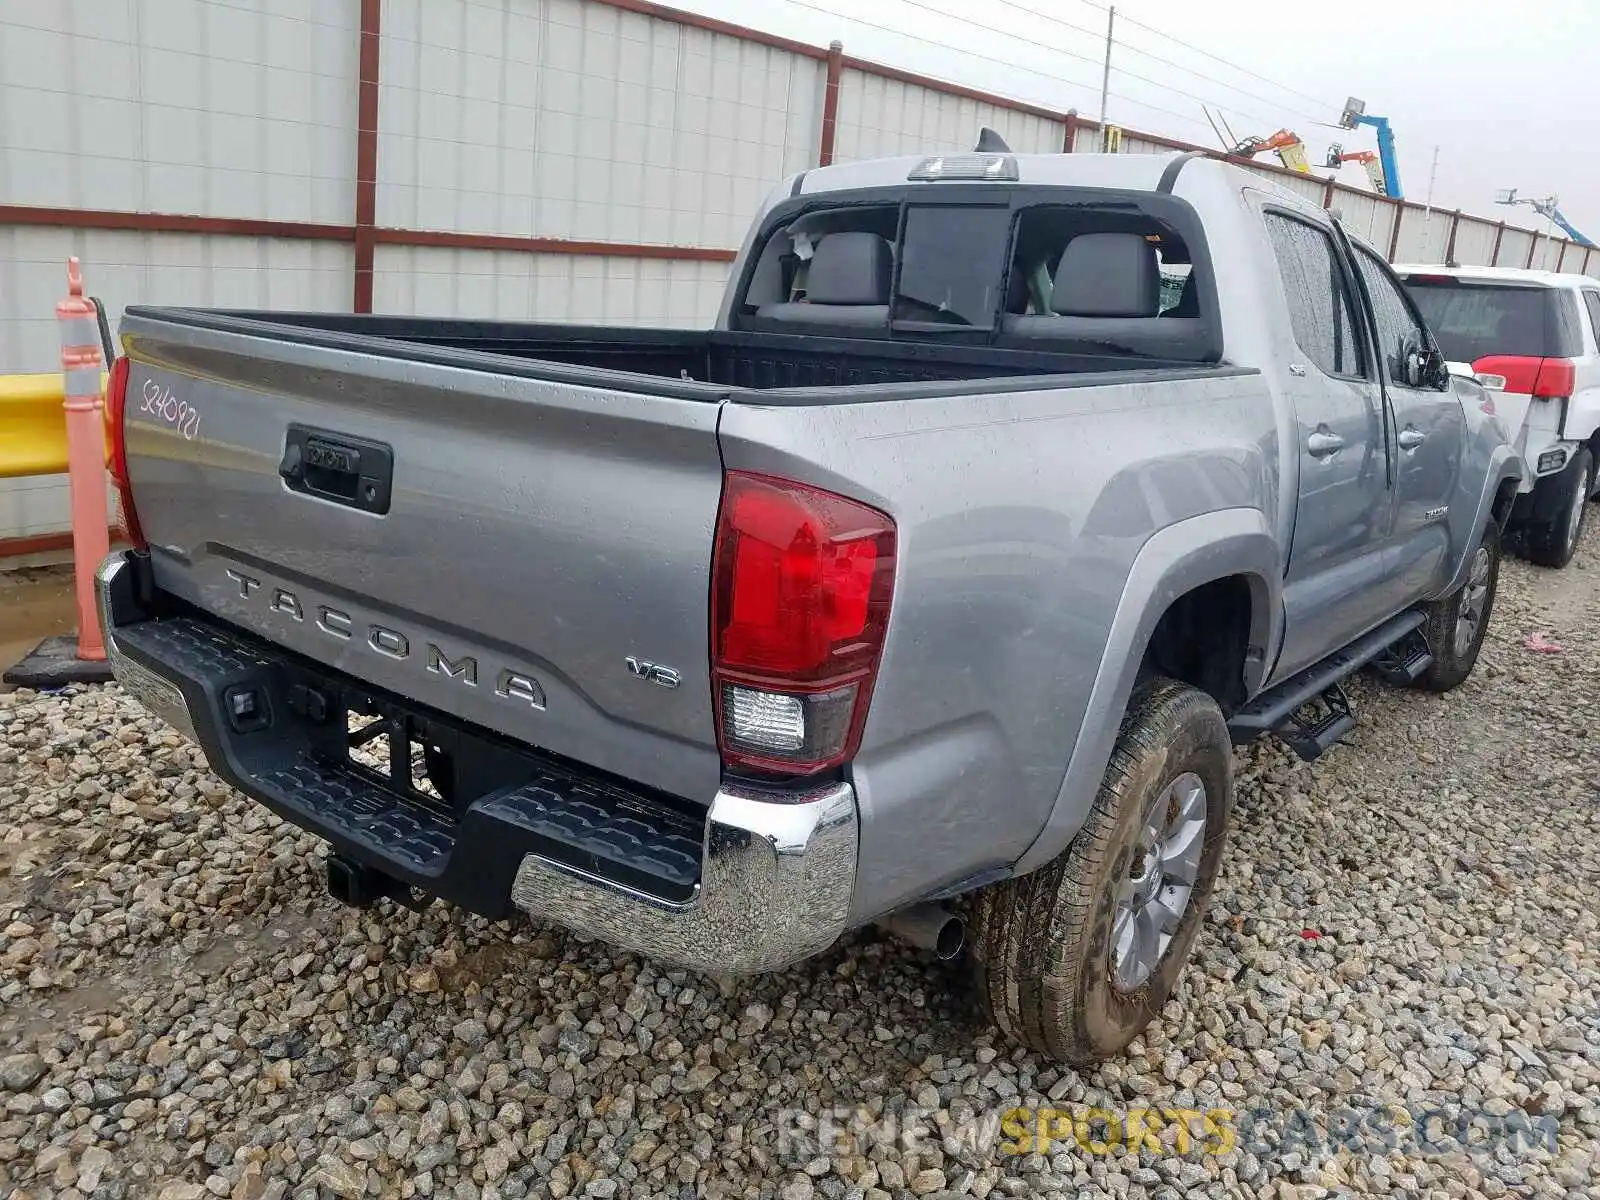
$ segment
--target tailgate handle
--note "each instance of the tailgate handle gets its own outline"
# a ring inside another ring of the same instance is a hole
[[[380,515],[388,513],[392,489],[393,451],[387,444],[296,424],[289,425],[278,473],[291,491]]]

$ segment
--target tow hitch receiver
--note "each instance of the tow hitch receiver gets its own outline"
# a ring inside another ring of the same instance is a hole
[[[419,901],[410,886],[358,861],[339,854],[331,854],[326,861],[328,893],[337,901],[353,908],[367,908],[384,898],[389,898],[406,907],[418,910],[426,907],[427,901]]]

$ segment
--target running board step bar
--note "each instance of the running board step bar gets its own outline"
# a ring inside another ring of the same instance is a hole
[[[1273,733],[1286,744],[1305,762],[1313,761],[1346,735],[1357,723],[1353,708],[1343,688],[1337,683],[1327,689],[1314,701],[1302,706],[1273,729]]]
[[[1313,760],[1352,728],[1356,722],[1347,698],[1337,684],[1414,635],[1427,620],[1422,612],[1413,610],[1398,615],[1341,649],[1256,697],[1232,716],[1228,724],[1233,741],[1239,745],[1267,733],[1278,733],[1304,760]],[[1320,697],[1324,703],[1325,715],[1310,721],[1296,720],[1297,710]],[[1420,674],[1429,664],[1418,665],[1415,653],[1405,653],[1401,661]]]
[[[1421,677],[1434,662],[1434,658],[1422,633],[1418,629],[1389,647],[1371,662],[1372,669],[1385,681],[1395,686],[1408,686]]]

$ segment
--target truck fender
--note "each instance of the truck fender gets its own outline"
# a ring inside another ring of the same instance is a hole
[[[1490,519],[1495,501],[1502,485],[1508,481],[1521,482],[1527,475],[1526,464],[1514,447],[1501,442],[1488,452],[1484,482],[1478,495],[1463,497],[1460,506],[1452,505],[1452,543],[1457,549],[1456,561],[1448,583],[1437,595],[1445,597],[1463,586],[1469,569],[1473,550],[1477,547],[1480,533]],[[1462,477],[1463,481],[1472,474],[1470,461],[1463,466]],[[1460,512],[1468,512],[1471,518],[1465,523],[1460,523]]]
[[[1163,614],[1177,597],[1208,582],[1243,574],[1251,582],[1252,612],[1247,687],[1252,692],[1260,688],[1267,668],[1274,661],[1283,632],[1282,591],[1283,563],[1278,541],[1265,514],[1256,509],[1230,508],[1192,517],[1161,529],[1141,547],[1128,573],[1060,790],[1044,827],[1014,866],[1015,874],[1029,873],[1060,855],[1081,828],[1102,781],[1148,645]]]

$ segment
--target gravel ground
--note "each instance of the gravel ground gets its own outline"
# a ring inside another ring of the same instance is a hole
[[[489,923],[449,909],[344,911],[321,893],[321,844],[238,797],[209,775],[198,753],[112,688],[0,695],[0,1195],[61,1197],[656,1196],[845,1197],[1083,1195],[1595,1195],[1600,1177],[1600,827],[1593,697],[1600,688],[1600,520],[1575,564],[1559,575],[1507,562],[1490,640],[1473,680],[1441,699],[1356,682],[1362,724],[1349,742],[1308,768],[1271,742],[1244,751],[1234,839],[1197,956],[1163,1018],[1124,1060],[1077,1074],[1010,1047],[982,1023],[960,972],[867,932],[784,975],[731,983],[675,972],[550,929]],[[1071,1117],[1106,1110],[1076,1132],[1094,1147],[1152,1129],[1142,1152],[1096,1153],[1073,1140]],[[1001,1117],[1017,1107],[1055,1110],[1043,1149],[1015,1139],[1038,1121]],[[1535,632],[1563,647],[1543,654],[1522,645]]]

